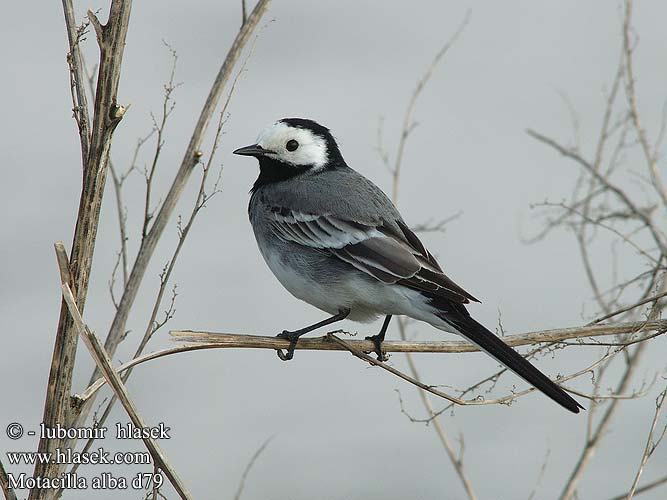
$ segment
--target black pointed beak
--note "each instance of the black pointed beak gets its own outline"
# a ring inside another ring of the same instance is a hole
[[[237,149],[232,153],[235,154],[244,156],[248,156],[261,157],[274,152],[267,150],[263,148],[258,144],[254,144],[249,146],[248,146]]]

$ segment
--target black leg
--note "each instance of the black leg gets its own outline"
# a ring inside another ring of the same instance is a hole
[[[290,341],[290,345],[284,353],[281,348],[277,350],[277,354],[280,359],[284,361],[292,360],[296,344],[300,336],[319,328],[345,319],[350,314],[350,309],[346,309],[339,310],[339,313],[329,318],[314,324],[295,331],[289,331],[285,330],[281,333],[277,335],[277,337],[286,339]]]
[[[371,336],[365,338],[366,340],[370,340],[374,343],[378,361],[387,361],[388,358],[385,356],[382,350],[382,342],[384,341],[385,335],[392,317],[392,315],[387,315],[384,321],[380,331],[377,335]]]

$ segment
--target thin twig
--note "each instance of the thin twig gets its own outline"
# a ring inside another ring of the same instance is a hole
[[[528,498],[528,500],[532,500],[535,498],[538,489],[544,477],[547,467],[551,451],[550,449],[547,449],[544,460],[541,466],[536,480],[535,485]]]
[[[646,134],[640,119],[635,88],[635,81],[633,63],[633,47],[631,41],[631,28],[633,0],[625,0],[625,11],[623,27],[623,45],[627,70],[626,77],[626,93],[628,101],[628,106],[640,145],[645,157],[646,162],[651,178],[651,183],[662,202],[664,210],[667,210],[667,190],[659,172],[655,157],[652,153]]]
[[[607,101],[595,154],[592,166],[595,171],[600,171],[605,147],[610,136],[610,124],[616,98],[624,69],[621,57],[617,69]],[[603,298],[598,285],[598,281],[594,273],[589,251],[589,245],[588,234],[589,226],[585,224],[580,224],[576,227],[575,231],[586,275],[596,300],[599,306],[603,311],[608,313],[610,306]],[[582,211],[584,219],[589,219],[592,208],[592,200],[599,191],[597,182],[595,178],[591,177],[588,183],[588,194],[584,199]]]
[[[640,495],[638,494],[644,493],[653,489],[660,486],[667,484],[667,475],[665,475],[640,487],[635,490],[635,496]],[[612,498],[609,500],[626,500],[628,493],[623,493]]]
[[[426,71],[419,81],[407,105],[403,120],[402,132],[399,141],[393,169],[391,171],[394,178],[394,186],[398,184],[397,180],[400,176],[401,166],[407,138],[416,125],[413,121],[412,116],[419,97],[428,82],[432,76],[434,71],[438,64],[457,40],[469,22],[472,11],[468,10],[463,20],[455,32],[450,38],[436,54]],[[397,189],[394,194],[394,204],[399,197]]]
[[[410,132],[415,126],[412,117],[418,98],[429,81],[435,69],[449,49],[455,42],[469,21],[471,11],[468,11],[459,28],[438,52],[418,83],[408,103],[404,116],[396,153],[394,167],[390,167],[389,156],[383,145],[382,136],[382,121],[378,127],[378,151],[385,166],[392,176],[392,202],[397,206],[404,151]],[[419,395],[426,410],[434,422],[434,429],[469,499],[473,500],[477,499],[471,480],[467,475],[463,464],[462,449],[461,455],[457,456],[443,425],[437,417],[433,417],[435,411],[425,390],[419,390]],[[442,231],[447,223],[461,215],[460,210],[457,214],[434,225],[425,224],[413,228],[414,232]],[[421,382],[420,376],[411,353],[406,353],[409,368],[414,380]],[[405,330],[406,326],[406,318],[398,317],[399,332],[402,340],[406,340]]]
[[[138,138],[130,165],[126,171],[119,175],[116,170],[113,162],[109,159],[109,167],[114,185],[114,190],[116,198],[117,215],[118,219],[121,244],[121,251],[120,249],[123,278],[123,287],[127,284],[129,272],[128,267],[129,263],[127,253],[127,243],[128,239],[126,226],[127,216],[127,212],[123,202],[122,193],[123,184],[132,171],[136,170],[137,159],[140,151],[143,146],[155,133],[155,129],[152,129],[146,136]]]
[[[625,352],[626,347],[622,347],[617,350],[607,352],[603,357],[597,360],[590,365],[568,375],[558,377],[553,381],[558,383],[566,392],[576,393],[576,391],[562,385],[564,382],[578,378],[594,370],[608,362],[622,352]],[[520,397],[531,393],[537,390],[531,386],[523,391],[513,392],[510,395],[494,399],[484,399],[480,397],[476,398],[484,405],[499,404],[509,405]],[[432,417],[425,419],[417,419],[408,415],[412,422],[430,423],[434,419],[453,408],[454,403],[450,403],[441,409],[435,412]],[[459,391],[459,399],[465,394],[471,392],[482,384],[478,383],[462,391]],[[506,368],[483,380],[488,381],[489,379],[496,380],[499,374],[507,371]],[[580,395],[593,399],[597,395],[587,395],[581,392]],[[625,397],[621,399],[633,399],[633,397]]]
[[[447,400],[455,404],[462,405],[474,405],[482,403],[477,400],[463,400],[447,394],[440,391],[431,386],[429,386],[414,378],[384,363],[377,360],[354,347],[350,342],[344,341],[332,334],[328,334],[326,339],[337,344],[345,350],[349,351],[354,356],[375,366],[377,366],[410,383],[425,391]]]
[[[660,249],[663,254],[667,254],[667,247],[660,234],[647,214],[637,206],[621,188],[614,184],[606,177],[596,171],[592,165],[576,152],[561,145],[554,140],[528,128],[527,134],[539,141],[551,147],[564,156],[570,158],[586,169],[604,188],[611,192],[627,207],[628,211],[641,220],[650,231],[655,243]]]
[[[665,428],[654,444],[653,439],[658,420],[662,411],[665,401],[667,393],[667,388],[661,392],[656,399],[656,407],[648,435],[643,455],[632,485],[627,495],[626,499],[631,500],[635,493],[642,473],[646,464],[664,436],[665,432]]]
[[[442,445],[460,480],[468,498],[474,500],[478,497],[475,492],[471,481],[467,474],[463,465],[463,458],[462,453],[457,455],[447,434],[439,418],[434,416],[435,410],[429,398],[424,390],[418,391],[423,404],[428,414],[432,419],[434,429]],[[412,375],[415,380],[422,381],[415,362],[411,353],[406,353],[409,368]],[[402,339],[406,341],[405,327],[406,323],[403,318],[399,318],[399,331]]]
[[[587,441],[577,462],[566,483],[560,496],[560,500],[568,500],[572,498],[588,464],[592,458],[596,451],[600,441],[605,434],[618,408],[619,399],[613,399],[597,426],[595,430]],[[639,365],[638,361],[644,353],[647,343],[641,343],[630,356],[624,373],[614,393],[625,393],[635,372]]]
[[[73,2],[72,0],[62,0],[63,7],[70,51],[67,56],[67,60],[70,70],[70,79],[72,91],[73,109],[74,116],[79,130],[80,143],[82,156],[82,167],[86,165],[89,153],[90,143],[90,120],[88,108],[87,97],[84,84],[85,79],[83,68],[82,54],[80,48],[80,43],[87,27],[85,23],[79,28],[76,23]]]
[[[250,459],[245,468],[242,474],[236,494],[234,498],[236,500],[240,500],[242,495],[246,480],[249,473],[252,468],[260,456],[265,450],[273,437],[269,437],[262,444],[255,452]]]
[[[620,309],[598,318],[587,324],[590,325],[594,325],[603,321],[611,318],[618,315],[632,310],[648,303],[655,302],[661,298],[667,296],[667,292],[652,296]]]
[[[169,50],[172,58],[172,62],[169,80],[164,86],[164,93],[159,123],[151,112],[153,123],[153,130],[156,134],[156,142],[152,160],[149,168],[144,170],[145,184],[144,218],[141,233],[141,241],[145,238],[148,231],[150,222],[155,214],[151,209],[151,197],[154,178],[162,150],[165,143],[164,136],[168,120],[175,107],[172,97],[173,93],[179,85],[174,82],[176,67],[178,59],[176,51],[169,45],[165,42],[163,42]]]

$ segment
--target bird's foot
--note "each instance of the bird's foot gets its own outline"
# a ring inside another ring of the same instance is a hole
[[[369,340],[373,342],[374,346],[374,351],[377,355],[377,360],[381,362],[385,362],[389,359],[383,351],[382,348],[382,343],[384,339],[383,336],[377,335],[365,337],[365,340]]]
[[[276,337],[284,339],[291,341],[288,347],[284,352],[281,348],[276,350],[278,357],[283,361],[288,361],[293,359],[295,347],[299,338],[299,332],[292,332],[285,330]]]

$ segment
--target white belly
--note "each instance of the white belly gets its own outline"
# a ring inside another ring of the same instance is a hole
[[[293,257],[287,261],[280,256],[279,252],[267,252],[260,244],[260,250],[268,266],[281,284],[294,296],[332,315],[336,314],[343,309],[350,309],[349,320],[361,322],[371,322],[383,314],[406,315],[429,323],[440,322],[432,313],[432,308],[426,304],[426,299],[418,292],[399,285],[389,285],[373,279],[355,270],[342,276],[340,280],[323,283],[311,278],[307,273],[302,273],[295,270],[296,265],[289,265],[287,262],[294,262]]]

